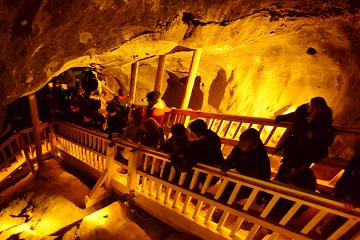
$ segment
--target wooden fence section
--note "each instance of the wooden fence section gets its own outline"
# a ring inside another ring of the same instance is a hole
[[[0,156],[0,167],[1,171],[0,176],[0,183],[9,177],[16,170],[25,163],[27,158],[31,160],[36,159],[36,154],[34,144],[33,128],[29,128],[20,131],[16,133],[7,140],[0,145],[0,149],[1,153]],[[51,148],[49,135],[50,133],[49,126],[46,122],[40,125],[41,135],[42,151],[44,155],[51,154]]]
[[[274,154],[275,149],[282,141],[291,127],[292,123],[277,123],[272,119],[248,117],[216,113],[210,113],[188,110],[175,109],[166,115],[164,123],[165,133],[169,134],[171,126],[176,123],[181,123],[187,126],[193,120],[200,118],[204,120],[208,125],[208,127],[220,136],[222,143],[222,148],[224,156],[228,156],[233,146],[237,145],[240,134],[249,128],[255,128],[260,132],[260,136],[271,158],[272,174],[276,175],[282,153],[281,151]],[[342,169],[346,166],[348,161],[352,155],[351,148],[356,138],[360,137],[360,129],[339,126],[335,126],[335,139],[333,144],[329,149],[329,156],[316,163],[312,168],[319,182],[319,188],[326,191],[330,191],[334,184],[340,177],[343,173]]]
[[[160,219],[171,225],[189,231],[198,236],[205,239],[251,239],[263,233],[269,234],[269,239],[275,239],[281,235],[296,239],[318,239],[322,237],[315,230],[328,218],[333,215],[343,219],[343,224],[326,239],[338,239],[342,237],[346,238],[347,232],[356,231],[354,239],[358,239],[360,235],[359,223],[360,219],[360,210],[346,210],[341,203],[321,194],[300,191],[272,181],[263,181],[244,176],[231,171],[224,175],[216,168],[200,164],[193,168],[193,172],[178,174],[169,165],[169,159],[168,155],[149,148],[120,139],[112,139],[116,146],[118,165],[128,170],[126,174],[115,174],[111,183],[114,189],[125,189],[129,192],[135,192],[133,201]],[[105,148],[101,147],[104,142],[108,144],[109,140],[103,134],[90,131],[74,125],[65,123],[57,123],[56,134],[61,149],[70,153],[73,157],[99,171],[103,171],[106,159]]]

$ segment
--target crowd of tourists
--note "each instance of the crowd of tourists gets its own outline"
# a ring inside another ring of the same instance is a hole
[[[220,137],[207,126],[206,122],[201,119],[197,119],[191,122],[187,128],[182,124],[176,124],[171,127],[171,137],[165,141],[163,126],[164,114],[170,110],[162,99],[160,92],[154,91],[148,93],[145,98],[148,103],[146,107],[131,105],[129,98],[124,90],[120,90],[114,98],[106,103],[106,115],[99,113],[101,86],[100,82],[90,70],[84,70],[75,82],[65,83],[58,79],[52,81],[38,93],[39,111],[41,117],[45,122],[49,116],[56,120],[70,122],[106,133],[110,138],[118,137],[153,148],[170,154],[170,160],[163,171],[162,178],[167,179],[171,167],[175,168],[178,176],[181,172],[186,172],[191,176],[195,165],[199,163],[207,164],[218,167],[225,174],[230,170],[235,171],[247,176],[268,181],[271,181],[271,170],[269,157],[258,130],[251,128],[247,129],[240,135],[238,143],[225,159],[222,153]],[[289,184],[308,191],[316,191],[316,179],[309,165],[328,156],[328,149],[334,141],[334,134],[332,124],[333,119],[332,112],[323,97],[313,97],[311,101],[300,106],[294,112],[284,115],[280,115],[275,118],[275,122],[292,121],[293,125],[276,151],[283,151],[281,165],[273,181]],[[334,187],[332,195],[345,203],[346,207],[355,208],[360,206],[360,191],[356,184],[360,182],[360,140],[353,146],[354,154],[341,178]],[[335,227],[342,223],[344,219],[334,218],[318,230],[327,237]],[[292,204],[282,199],[274,208],[278,216],[282,216],[291,208]],[[237,200],[245,199],[250,195],[251,189],[243,186],[237,195]],[[259,205],[266,203],[270,200],[268,195],[262,192],[256,200]],[[229,183],[221,196],[228,198],[234,188],[234,184]],[[199,185],[205,182],[205,176],[200,175],[198,179]],[[300,208],[296,214],[300,215],[306,209]],[[257,234],[270,232],[266,229],[262,229]],[[219,179],[214,178],[211,184],[215,184]]]

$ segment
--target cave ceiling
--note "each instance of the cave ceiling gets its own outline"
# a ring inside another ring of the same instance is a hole
[[[6,104],[18,98],[37,91],[53,78],[70,68],[79,67],[90,67],[106,78],[107,83],[114,91],[121,85],[128,89],[131,63],[140,61],[137,96],[140,100],[148,91],[153,89],[158,55],[167,54],[164,78],[161,91],[169,105],[178,106],[191,61],[192,49],[202,48],[202,55],[189,108],[197,110],[263,117],[271,117],[289,111],[316,96],[323,96],[333,110],[336,124],[360,127],[360,105],[357,100],[360,92],[359,66],[360,62],[360,45],[359,2],[354,0],[295,0],[289,1],[255,0],[190,0],[186,1],[164,0],[123,1],[99,0],[0,0],[1,7],[0,14],[0,75],[1,121],[3,117]]]

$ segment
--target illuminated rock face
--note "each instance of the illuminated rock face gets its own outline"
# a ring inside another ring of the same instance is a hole
[[[357,0],[324,1],[319,0],[265,1],[241,0],[237,1],[211,0],[178,1],[172,0],[127,1],[93,0],[54,0],[50,1],[30,0],[18,0],[14,1],[0,0],[1,8],[0,33],[0,83],[1,111],[5,105],[16,98],[36,91],[52,78],[72,67],[91,66],[106,77],[107,84],[117,91],[119,83],[128,89],[131,63],[138,60],[147,59],[140,62],[137,97],[139,102],[148,91],[153,89],[157,63],[157,55],[168,53],[177,46],[203,49],[197,80],[189,107],[198,110],[264,117],[271,117],[292,109],[316,96],[323,96],[334,111],[335,123],[356,126],[360,125],[360,106],[358,99],[360,92],[359,66],[360,62],[360,43],[359,4]],[[161,91],[170,106],[179,105],[185,80],[191,61],[192,52],[178,52],[167,56],[165,74]]]

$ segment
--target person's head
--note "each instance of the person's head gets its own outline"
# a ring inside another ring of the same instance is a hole
[[[247,152],[255,149],[260,144],[261,144],[260,134],[257,129],[252,128],[250,128],[246,130],[240,135],[239,140],[238,146],[242,152]]]
[[[113,103],[109,103],[106,108],[106,112],[107,111],[109,116],[114,116],[119,110],[119,108],[117,104],[112,102]]]
[[[317,184],[316,182],[316,178],[313,172],[310,168],[306,167],[302,167],[290,173],[288,177],[288,182],[293,185],[297,187],[305,189],[311,191],[315,191],[316,189]]]
[[[154,91],[147,93],[146,98],[149,104],[154,104],[158,102],[160,98],[161,94],[161,93],[157,91]]]
[[[138,123],[145,119],[146,117],[146,113],[144,109],[145,108],[140,107],[136,107],[132,109],[131,113],[132,119],[133,121]]]
[[[207,125],[205,121],[201,119],[197,119],[190,123],[189,128],[191,132],[191,136],[193,140],[195,140],[199,139],[204,136],[205,136],[207,129]]]
[[[173,136],[177,138],[178,137],[186,137],[186,129],[183,124],[177,123],[178,124],[174,124],[171,128],[171,130],[172,136]]]
[[[320,97],[315,97],[311,99],[307,106],[307,112],[311,114],[315,112],[318,112],[326,108],[328,108],[328,106],[324,98]]]
[[[150,117],[150,118],[145,119],[142,123],[143,127],[145,132],[149,134],[155,134],[160,127],[161,127],[159,123],[153,118]]]

